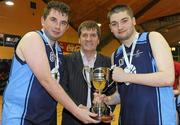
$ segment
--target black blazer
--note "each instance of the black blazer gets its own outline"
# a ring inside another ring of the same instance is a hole
[[[74,53],[69,55],[65,55],[64,58],[64,71],[62,80],[61,84],[62,86],[72,99],[77,105],[81,104],[86,105],[87,101],[87,93],[88,89],[87,84],[83,77],[82,70],[84,68],[82,58],[80,52],[76,52]],[[63,109],[62,118],[62,125],[82,125],[84,124],[80,121],[65,109]],[[111,63],[110,58],[104,56],[100,54],[97,54],[97,57],[95,62],[94,67],[110,67]],[[103,125],[102,123],[99,124]]]

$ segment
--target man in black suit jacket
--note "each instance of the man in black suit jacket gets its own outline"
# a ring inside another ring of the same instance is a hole
[[[63,80],[61,83],[62,86],[77,105],[83,105],[89,107],[91,107],[91,102],[93,98],[92,94],[93,96],[92,90],[89,90],[86,82],[83,77],[82,71],[84,66],[88,66],[93,68],[100,67],[110,67],[111,63],[110,58],[109,58],[97,53],[96,48],[100,41],[101,32],[99,27],[96,22],[92,21],[86,21],[82,23],[81,23],[78,29],[79,41],[81,47],[79,52],[76,52],[69,55],[66,55],[64,61],[65,61],[64,68],[64,73]],[[65,109],[63,109],[62,118],[62,125],[83,125],[83,123],[76,118],[69,112]],[[99,123],[99,125],[110,125],[110,123],[108,124],[103,123]],[[89,92],[89,98],[88,95],[88,90]]]

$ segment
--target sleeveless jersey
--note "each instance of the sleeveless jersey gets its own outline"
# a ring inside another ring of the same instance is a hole
[[[169,86],[165,87],[154,87],[136,84],[133,84],[127,85],[124,83],[119,83],[118,86],[118,90],[120,94],[121,102],[121,116],[120,114],[121,120],[120,119],[121,125],[175,125],[176,120],[175,111],[174,97],[173,92],[173,88]],[[148,35],[149,34],[145,32],[140,34],[136,44],[136,46],[133,54],[132,63],[136,68],[136,72],[137,74],[150,73],[156,72],[158,69],[154,58],[152,52],[149,41]],[[124,69],[127,66],[124,60],[122,46],[121,46],[115,51],[114,56],[114,63],[118,66]],[[132,46],[132,44],[129,48],[125,47],[128,57],[129,58]]]
[[[40,125],[49,125],[50,123],[50,119],[53,113],[55,112],[56,108],[56,102],[48,93],[43,87],[38,80],[26,62],[22,61],[17,55],[16,52],[13,58],[11,70],[7,86],[4,93],[3,99],[3,103],[2,124],[5,125],[29,125],[33,124]],[[53,59],[52,55],[53,53],[47,42],[47,41],[43,35],[43,31],[37,31],[37,33],[41,36],[44,43],[51,70],[55,65],[55,59]],[[60,47],[58,47],[59,67],[60,77],[61,79],[62,71],[62,51]]]

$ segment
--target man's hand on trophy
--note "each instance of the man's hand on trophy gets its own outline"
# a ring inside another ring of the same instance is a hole
[[[99,104],[103,104],[103,106],[107,107],[105,109],[107,110],[102,111],[101,117],[100,118],[101,122],[108,123],[110,123],[114,118],[114,116],[111,110],[111,108],[112,107],[108,106],[107,102],[109,101],[109,97],[111,96],[107,96],[104,94],[96,93],[95,91],[94,96],[93,103],[94,105]]]
[[[76,116],[81,119],[81,120],[84,124],[95,123],[99,123],[100,121],[101,120],[97,120],[93,118],[98,116],[97,115],[96,113],[93,113],[86,109],[83,108],[86,106],[81,106],[79,107],[78,105],[78,110],[75,115]]]
[[[108,96],[107,96],[104,94],[100,94],[95,92],[94,95],[93,104],[104,102],[105,104],[108,100]]]

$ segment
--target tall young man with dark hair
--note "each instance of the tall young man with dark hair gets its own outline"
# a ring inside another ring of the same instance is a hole
[[[85,110],[80,108],[72,101],[59,84],[59,81],[62,77],[62,50],[58,45],[57,41],[64,33],[68,28],[68,22],[69,8],[66,4],[56,1],[50,1],[44,11],[43,17],[41,18],[42,28],[40,31],[33,31],[26,34],[24,36],[19,43],[15,51],[12,63],[12,67],[10,75],[6,89],[3,97],[3,101],[2,124],[5,125],[49,125],[51,117],[54,112],[56,108],[56,101],[60,102],[68,110],[75,116],[85,123],[96,123],[99,121],[96,121],[89,116],[97,116],[87,110]]]

